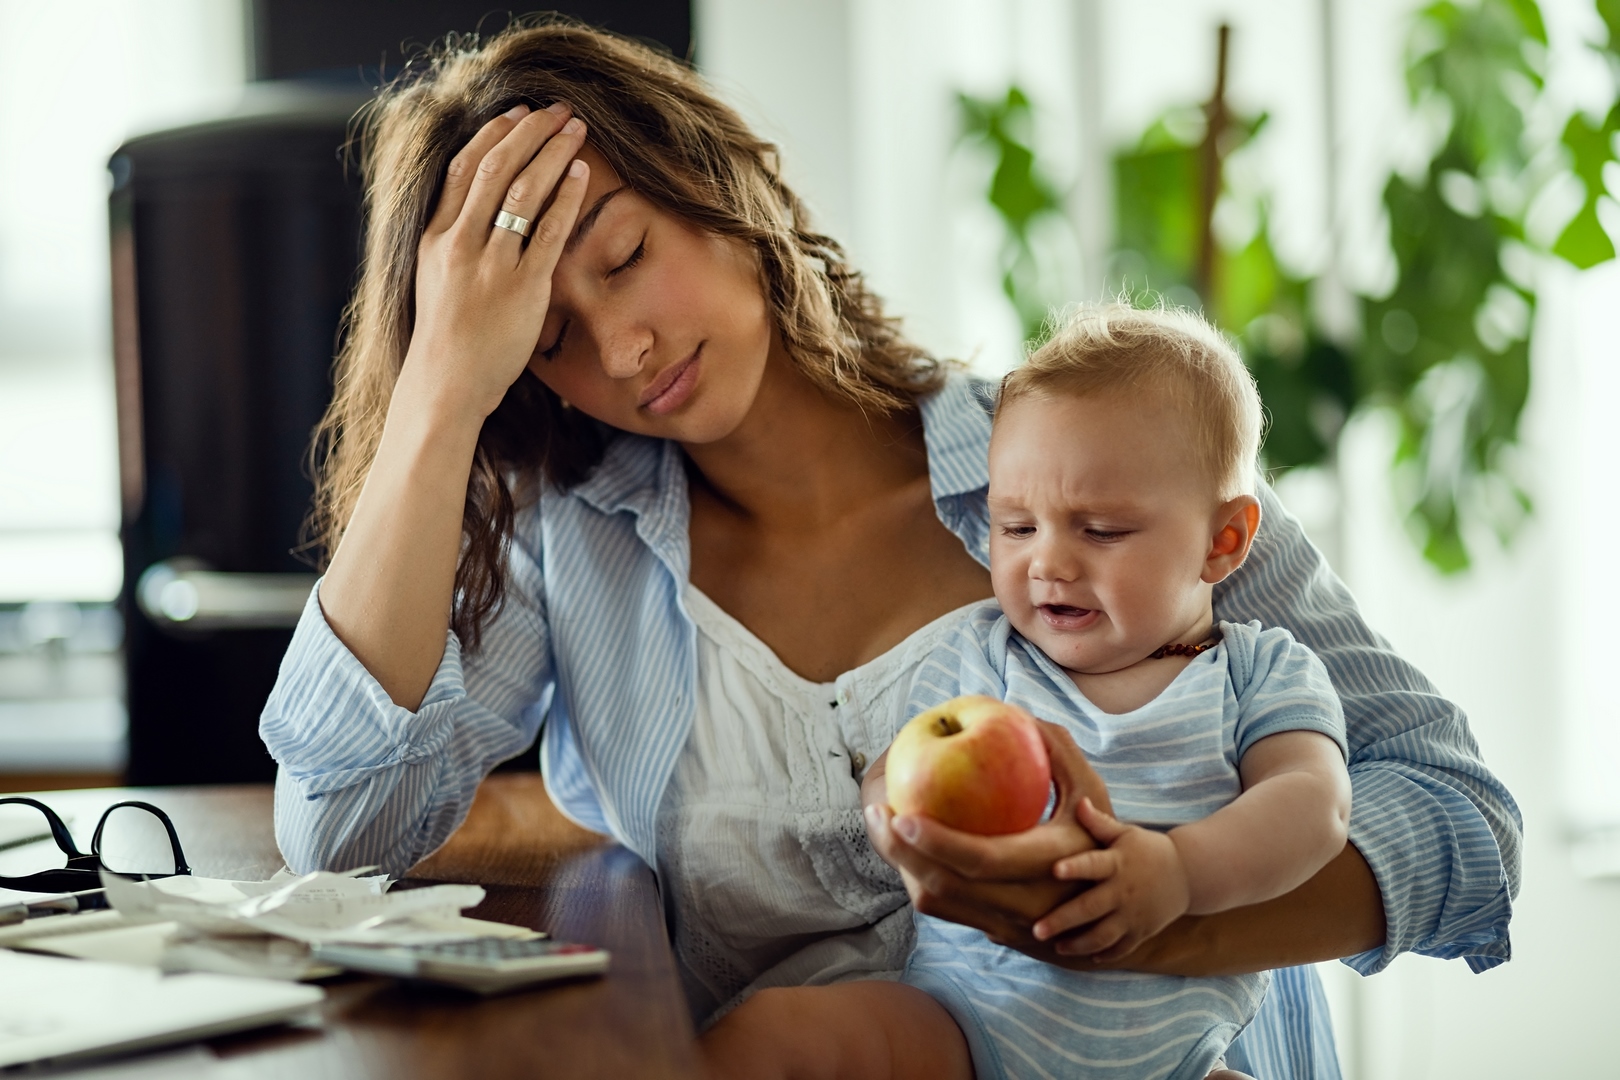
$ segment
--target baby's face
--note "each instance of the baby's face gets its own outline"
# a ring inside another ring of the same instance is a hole
[[[998,418],[990,452],[991,570],[996,597],[1014,627],[1066,670],[1100,674],[1137,663],[1161,646],[1208,625],[1211,591],[1203,576],[1220,506],[1205,471],[1197,467],[1181,416],[1154,394],[1030,397],[1013,403]]]

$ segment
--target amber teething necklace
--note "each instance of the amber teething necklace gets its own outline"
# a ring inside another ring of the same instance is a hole
[[[1217,646],[1220,642],[1221,638],[1217,636],[1198,645],[1188,645],[1177,643],[1166,644],[1150,654],[1149,659],[1159,659],[1176,656],[1185,656],[1194,657]]]

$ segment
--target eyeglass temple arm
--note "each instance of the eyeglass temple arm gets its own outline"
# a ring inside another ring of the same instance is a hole
[[[81,859],[86,856],[78,850],[66,825],[58,814],[47,805],[34,799],[20,796],[0,798],[0,805],[17,804],[30,806],[40,811],[45,817],[50,827],[53,838],[60,849],[71,858]],[[172,824],[169,831],[173,837]],[[96,834],[99,836],[99,826]]]

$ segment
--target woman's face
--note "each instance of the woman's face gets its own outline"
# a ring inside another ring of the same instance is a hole
[[[580,154],[591,170],[580,218],[554,273],[551,302],[529,369],[556,394],[588,415],[622,430],[697,444],[718,441],[735,431],[750,409],[762,379],[773,336],[754,254],[742,244],[702,233],[626,188],[600,154],[587,144]]]

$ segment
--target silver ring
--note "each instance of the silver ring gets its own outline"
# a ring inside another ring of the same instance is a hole
[[[521,236],[527,237],[532,224],[531,219],[521,217],[503,210],[498,213],[494,221],[494,226],[514,232]]]

